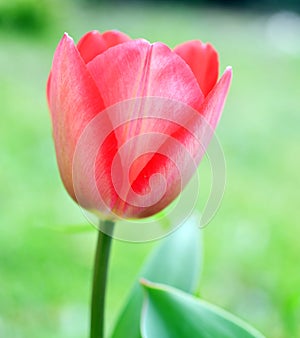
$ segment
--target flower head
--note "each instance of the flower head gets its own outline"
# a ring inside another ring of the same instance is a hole
[[[65,33],[56,50],[47,86],[47,96],[51,115],[56,154],[62,180],[69,194],[84,208],[127,218],[138,218],[153,215],[165,207],[176,198],[187,182],[195,169],[191,164],[190,159],[197,166],[203,154],[203,146],[207,145],[211,132],[207,134],[207,130],[213,131],[219,120],[229,88],[232,74],[231,68],[227,68],[218,82],[218,54],[212,46],[198,41],[188,41],[172,50],[163,43],[157,42],[152,44],[142,39],[132,40],[126,35],[117,31],[109,31],[101,34],[95,30],[83,36],[76,46],[71,38]]]

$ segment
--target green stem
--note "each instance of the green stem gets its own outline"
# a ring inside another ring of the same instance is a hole
[[[90,336],[90,338],[104,338],[104,323],[105,317],[104,313],[105,303],[106,285],[108,268],[110,251],[111,244],[112,238],[110,235],[106,234],[107,233],[112,234],[113,230],[114,222],[106,220],[108,221],[100,221],[101,228],[106,230],[105,234],[103,231],[99,230],[98,233],[98,237],[96,250],[94,264],[94,271],[93,284],[91,306]]]

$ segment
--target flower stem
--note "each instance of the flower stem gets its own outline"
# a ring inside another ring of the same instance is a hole
[[[104,338],[104,323],[105,317],[104,313],[105,303],[106,285],[108,268],[110,251],[112,237],[108,233],[112,235],[114,223],[111,221],[107,220],[105,221],[100,221],[101,227],[106,233],[101,230],[98,231],[98,237],[96,250],[94,264],[94,271],[93,284],[91,306],[90,336],[90,338]]]

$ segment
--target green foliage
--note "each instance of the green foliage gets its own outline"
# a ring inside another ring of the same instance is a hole
[[[0,28],[7,30],[11,30],[26,33],[35,33],[35,34],[43,32],[51,22],[52,18],[52,11],[51,2],[48,0],[0,0]]]
[[[189,338],[193,337],[202,338],[262,338],[264,336],[248,325],[227,312],[217,307],[196,298],[188,294],[166,285],[149,282],[145,280],[142,283],[146,292],[146,298],[144,304],[141,326],[142,338],[149,338],[155,337],[164,338]]]
[[[194,292],[199,282],[201,249],[200,232],[198,227],[199,221],[195,215],[176,231],[162,241],[149,258],[137,278],[147,278],[159,283],[170,285],[190,293]],[[137,279],[120,314],[111,336],[111,338],[121,338],[125,337],[136,338],[140,338],[140,316],[143,300],[143,293],[141,287]]]
[[[121,338],[125,337],[136,338],[150,338],[154,337],[167,338],[188,338],[192,337],[207,338],[263,338],[263,336],[247,325],[233,316],[192,296],[199,281],[201,246],[199,235],[199,219],[194,215],[180,228],[171,235],[162,241],[149,258],[139,274],[146,293],[144,297],[139,282],[135,283],[115,325],[111,338]],[[146,279],[156,282],[147,282]],[[143,297],[144,303],[142,312]]]

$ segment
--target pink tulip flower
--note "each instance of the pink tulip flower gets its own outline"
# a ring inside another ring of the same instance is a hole
[[[218,53],[210,44],[199,41],[189,41],[181,44],[172,50],[163,43],[157,42],[152,44],[143,39],[131,40],[126,34],[116,31],[109,31],[102,34],[95,30],[84,35],[77,44],[65,33],[55,52],[47,87],[47,95],[51,116],[57,161],[64,186],[72,198],[84,208],[105,214],[128,218],[140,218],[150,216],[160,211],[175,199],[184,187],[191,175],[181,145],[186,149],[197,166],[203,153],[199,144],[191,134],[202,127],[204,120],[213,132],[219,120],[231,82],[232,70],[228,67],[218,82]],[[94,134],[99,135],[105,130],[106,136],[96,154],[89,154],[92,148],[91,141],[86,141],[84,145],[80,140],[91,123],[99,117],[103,120]],[[118,110],[123,102],[139,102],[139,107],[130,112],[124,110],[120,115],[126,117],[126,123],[117,127],[109,115],[109,111]],[[155,141],[147,141],[140,136],[148,134],[164,136],[164,151],[159,151],[154,147]],[[157,200],[138,199],[149,194],[162,184],[164,191]],[[149,101],[150,105],[157,101],[155,117],[147,118],[143,104]],[[122,186],[123,172],[129,175],[129,189],[120,194],[116,185]],[[118,165],[114,162],[121,148],[132,140],[129,151],[121,153],[124,158]],[[84,168],[90,156],[95,156],[92,160],[94,170],[92,174]],[[100,204],[91,186],[93,181],[101,199]],[[191,121],[182,117],[190,111],[195,112]],[[163,118],[159,119],[158,113],[161,109]],[[82,150],[76,153],[79,142]],[[139,157],[131,155],[138,150]],[[157,180],[150,181],[158,173]],[[75,156],[77,173],[74,169]],[[169,115],[172,121],[166,121]],[[169,159],[165,152],[171,154]]]

